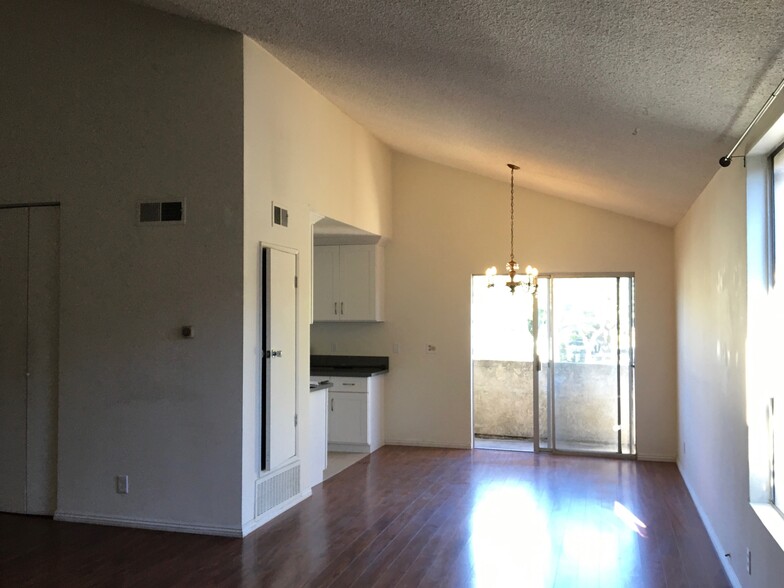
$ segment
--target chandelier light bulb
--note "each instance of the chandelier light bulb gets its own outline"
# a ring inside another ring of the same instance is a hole
[[[497,274],[497,268],[494,266],[490,266],[485,272],[486,277],[487,281],[487,286],[488,288],[496,286],[494,279]]]

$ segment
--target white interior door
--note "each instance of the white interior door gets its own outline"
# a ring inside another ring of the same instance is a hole
[[[265,386],[263,402],[263,429],[264,462],[261,469],[272,470],[296,455],[296,294],[296,254],[266,247],[263,250],[263,291],[264,305],[262,314],[264,322],[264,354]]]
[[[37,514],[53,514],[56,505],[57,425],[59,287],[59,207],[54,207],[0,209],[0,511]]]

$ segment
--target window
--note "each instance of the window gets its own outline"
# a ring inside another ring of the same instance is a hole
[[[753,144],[746,155],[746,183],[747,301],[745,367],[746,416],[748,436],[749,502],[759,519],[777,543],[784,549],[784,392],[780,386],[781,340],[784,335],[784,115]]]
[[[780,308],[784,305],[784,144],[773,151],[769,159],[770,173],[770,196],[769,200],[771,224],[769,239],[772,267],[771,293],[775,305]],[[769,443],[770,500],[780,511],[784,512],[784,396],[777,397],[777,391],[771,389],[768,407],[767,424]],[[784,336],[781,325],[776,325],[775,331]]]

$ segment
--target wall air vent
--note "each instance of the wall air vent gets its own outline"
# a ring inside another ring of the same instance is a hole
[[[277,506],[299,494],[300,490],[300,466],[297,464],[294,466],[269,476],[256,482],[256,517],[260,516],[265,512]]]
[[[137,222],[141,224],[183,224],[185,221],[185,205],[184,201],[168,201],[166,202],[139,202],[137,209]]]
[[[278,225],[276,226],[288,227],[288,213],[287,209],[281,207],[273,202],[272,207],[272,218],[273,226]]]

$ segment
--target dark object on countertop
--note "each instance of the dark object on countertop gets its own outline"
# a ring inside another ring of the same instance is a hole
[[[310,368],[311,375],[323,376],[368,377],[389,372],[389,358],[384,356],[353,356],[331,355],[311,355]]]

